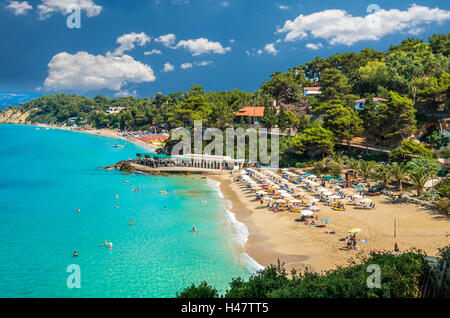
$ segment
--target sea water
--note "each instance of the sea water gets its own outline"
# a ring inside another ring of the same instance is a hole
[[[219,191],[216,183],[200,176],[152,176],[136,173],[128,173],[100,168],[135,156],[137,152],[146,152],[142,147],[118,139],[67,131],[16,125],[0,125],[0,258],[0,297],[172,297],[191,284],[206,281],[223,292],[233,277],[247,277],[259,266],[244,253],[243,246],[247,235],[245,226],[236,221]],[[80,267],[80,289],[67,283],[73,273],[67,270],[72,263]],[[114,243],[112,249],[102,245],[106,241]],[[115,144],[123,144],[124,148],[114,148]],[[191,231],[194,224],[197,232]],[[76,250],[78,257],[72,256]]]

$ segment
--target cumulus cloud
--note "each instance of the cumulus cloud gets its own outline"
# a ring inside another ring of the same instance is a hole
[[[122,90],[118,92],[113,96],[117,97],[121,97],[136,96],[137,92],[136,90]]]
[[[226,1],[222,1],[224,2],[221,2],[220,6],[227,7],[229,6],[229,3]]]
[[[209,60],[205,61],[197,62],[195,62],[195,65],[200,66],[207,66],[213,64],[213,61]]]
[[[254,48],[251,49],[246,51],[247,56],[257,56],[262,54],[264,52],[260,49],[258,49],[258,50]]]
[[[162,71],[165,72],[170,72],[174,70],[174,66],[168,62],[164,64],[164,67]]]
[[[146,51],[145,50],[144,55],[147,55],[145,56],[156,54],[161,55],[162,53],[161,51],[157,49],[154,49],[150,51]]]
[[[40,19],[46,19],[54,13],[59,12],[63,14],[68,14],[68,8],[72,5],[78,5],[82,11],[85,11],[86,15],[90,17],[98,16],[102,11],[102,7],[94,3],[93,0],[42,0],[41,4],[37,6],[39,13]]]
[[[63,90],[82,91],[80,92],[105,89],[120,91],[129,83],[153,82],[156,78],[151,67],[135,60],[130,55],[115,56],[110,53],[103,55],[93,55],[82,51],[75,54],[70,54],[66,52],[62,52],[55,55],[48,64],[49,71],[44,83],[44,88],[48,90],[58,91]]]
[[[279,52],[275,47],[275,43],[270,43],[266,45],[265,44],[264,50],[268,53],[273,55],[277,55],[278,51]]]
[[[317,50],[323,47],[323,44],[319,42],[317,43],[310,43],[306,44],[306,47],[313,50]]]
[[[378,40],[386,35],[401,31],[412,32],[417,32],[419,25],[429,24],[435,22],[442,22],[450,19],[450,11],[442,10],[438,8],[431,9],[425,6],[413,5],[406,11],[401,11],[397,9],[385,10],[380,10],[365,16],[353,16],[343,10],[326,10],[306,15],[301,14],[293,20],[287,20],[283,26],[276,31],[279,33],[286,33],[284,41],[292,41],[306,39],[310,35],[315,38],[321,38],[327,40],[331,45],[340,44],[344,44],[350,46],[360,41],[369,40]]]
[[[120,55],[127,51],[133,50],[136,46],[134,45],[143,46],[151,41],[150,37],[145,34],[144,32],[139,33],[131,32],[133,33],[125,34],[123,35],[118,38],[116,42],[120,45],[114,52],[115,55]]]
[[[196,56],[208,53],[223,54],[231,50],[230,46],[225,48],[218,42],[212,42],[205,38],[200,38],[196,39],[192,39],[179,41],[175,48],[184,48],[190,51],[194,57]]]
[[[193,64],[191,63],[183,63],[182,65],[181,63],[181,68],[183,69],[192,68],[193,66]]]
[[[189,2],[189,0],[171,0],[171,2],[173,5],[188,4]]]
[[[176,37],[175,34],[171,33],[168,34],[160,36],[159,37],[155,39],[155,43],[156,42],[160,43],[167,47],[172,47],[175,42]]]
[[[9,1],[9,3],[6,7],[6,8],[11,9],[14,13],[16,15],[23,15],[27,13],[27,11],[32,9],[33,7],[26,1],[21,2],[17,1]]]

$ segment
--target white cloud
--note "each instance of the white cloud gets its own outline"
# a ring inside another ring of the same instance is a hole
[[[172,47],[175,42],[176,37],[175,34],[169,33],[171,34],[162,35],[155,39],[155,42],[161,43],[165,46],[168,47]]]
[[[323,44],[319,42],[317,43],[310,43],[306,44],[306,47],[313,50],[317,50],[323,47]]]
[[[171,2],[173,5],[188,4],[189,2],[189,0],[171,0]]]
[[[113,96],[117,97],[121,97],[136,96],[137,92],[136,90],[122,90],[118,92]]]
[[[183,69],[192,68],[193,66],[193,64],[191,63],[183,63],[182,65],[181,63],[181,68]]]
[[[162,53],[161,51],[157,49],[154,49],[150,51],[146,51],[145,50],[144,55],[148,56],[149,55],[156,54],[161,55]]]
[[[282,10],[288,10],[291,8],[289,6],[278,4],[276,4],[279,9]]]
[[[179,48],[182,47],[189,50],[193,56],[197,56],[202,54],[209,53],[223,54],[231,50],[230,46],[225,48],[218,42],[212,42],[205,38],[200,38],[196,39],[192,39],[179,41],[175,48]]]
[[[127,51],[133,50],[135,47],[135,45],[143,46],[151,41],[150,37],[145,34],[144,32],[139,33],[131,32],[133,33],[125,34],[123,35],[118,38],[116,42],[120,45],[114,52],[115,55],[120,55]]]
[[[44,83],[44,88],[48,90],[61,91],[59,90],[88,91],[103,89],[108,89],[120,92],[127,83],[133,83],[152,82],[156,79],[153,71],[151,67],[135,60],[130,55],[115,56],[109,53],[105,55],[93,55],[82,51],[75,54],[70,54],[66,52],[62,52],[55,55],[48,64],[49,70],[48,75]]]
[[[235,39],[231,39],[230,38],[229,43],[235,43]]]
[[[229,3],[227,1],[223,1],[220,5],[220,6],[227,7],[229,6]]]
[[[23,15],[27,13],[27,11],[32,9],[33,7],[26,1],[21,2],[17,1],[9,1],[9,4],[5,7],[12,10],[13,10],[14,14],[17,15]]]
[[[164,64],[164,67],[162,71],[165,72],[170,72],[174,70],[174,66],[168,62]]]
[[[209,60],[207,61],[195,62],[195,65],[200,66],[207,66],[213,64],[213,61]]]
[[[262,54],[264,52],[260,49],[258,49],[258,50],[254,48],[251,49],[246,51],[247,56],[257,56]]]
[[[59,12],[64,14],[68,13],[67,9],[72,5],[78,5],[81,9],[81,10],[85,11],[88,17],[93,17],[98,15],[102,12],[102,7],[94,3],[93,0],[42,0],[41,4],[37,6],[40,15],[40,19],[45,19],[52,15],[51,14],[55,12]]]
[[[275,43],[270,43],[266,45],[265,44],[264,50],[268,53],[273,55],[277,55],[278,51],[279,52],[275,47]]]
[[[365,16],[353,16],[342,10],[327,10],[318,12],[308,15],[300,15],[293,20],[287,20],[282,28],[277,29],[277,33],[286,33],[284,41],[293,41],[307,38],[310,35],[315,38],[321,38],[327,40],[331,45],[340,44],[344,44],[350,46],[357,42],[367,40],[378,40],[386,35],[401,31],[416,32],[419,25],[428,24],[435,22],[442,22],[450,19],[450,11],[442,10],[438,8],[431,9],[424,6],[412,5],[407,11],[401,11],[397,9],[385,10],[381,10]]]

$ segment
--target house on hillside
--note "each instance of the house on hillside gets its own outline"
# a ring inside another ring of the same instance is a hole
[[[107,116],[108,115],[121,113],[120,112],[125,108],[123,107],[109,107],[106,111]]]
[[[304,96],[308,96],[319,95],[322,93],[321,88],[322,87],[305,87],[303,90]]]
[[[265,107],[261,106],[256,106],[258,107],[245,107],[236,112],[236,117],[238,117],[243,118],[245,123],[251,125],[258,125],[259,123],[259,119],[263,117],[264,113]]]
[[[354,100],[355,105],[355,109],[358,110],[363,110],[364,108],[364,106],[367,101],[367,99],[357,99],[359,100]],[[376,97],[375,96],[372,100],[376,103],[383,103],[387,102],[387,100],[382,98]]]

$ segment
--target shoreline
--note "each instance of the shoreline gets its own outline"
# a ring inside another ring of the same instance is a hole
[[[310,271],[321,272],[335,269],[370,256],[370,250],[380,250],[393,251],[394,243],[398,243],[402,252],[409,251],[416,248],[424,251],[430,256],[436,256],[439,248],[445,246],[450,239],[445,234],[449,232],[444,228],[450,227],[450,219],[442,219],[443,228],[430,230],[425,227],[433,225],[427,221],[422,224],[414,224],[419,228],[397,228],[397,237],[393,236],[393,225],[394,219],[405,220],[416,218],[440,219],[439,215],[429,209],[409,203],[393,203],[386,195],[372,198],[378,207],[373,211],[365,211],[349,205],[345,212],[337,212],[326,206],[320,205],[320,217],[332,219],[327,229],[336,231],[336,235],[326,235],[323,229],[308,226],[293,221],[300,215],[287,212],[275,213],[259,203],[253,192],[242,183],[232,181],[238,175],[216,175],[207,177],[220,183],[219,188],[225,200],[231,202],[230,213],[233,213],[237,221],[243,223],[247,228],[249,234],[244,247],[245,253],[262,266],[277,265],[279,260],[289,274],[293,268],[298,272]],[[347,250],[344,245],[338,240],[347,235],[347,229],[360,226],[363,230],[357,237],[367,240],[367,243],[359,243],[360,250]]]
[[[52,126],[47,124],[17,123],[10,123],[2,122],[1,124],[8,124],[29,126],[42,128],[49,129],[55,129],[74,132],[83,133],[99,136],[105,137],[109,137],[123,140],[134,144],[142,147],[149,151],[154,153],[157,148],[147,143],[137,139],[124,137],[122,132],[118,132],[118,131],[106,128],[98,129],[91,128],[91,129],[84,128],[76,129],[72,129]]]

